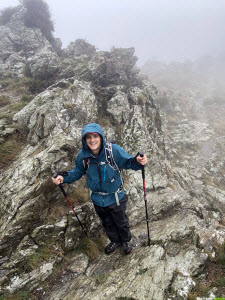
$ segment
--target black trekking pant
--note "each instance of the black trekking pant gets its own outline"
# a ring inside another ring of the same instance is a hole
[[[128,198],[128,197],[129,196],[125,195],[124,196],[120,201],[120,205],[119,206],[115,203],[109,206],[105,207],[101,207],[94,204],[95,209],[102,222],[102,224],[108,237],[110,241],[118,243],[121,242],[127,242],[131,240],[131,235],[129,227],[129,221],[127,216],[125,212],[126,210],[126,206]]]

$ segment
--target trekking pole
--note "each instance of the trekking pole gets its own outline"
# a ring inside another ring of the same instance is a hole
[[[148,214],[147,205],[147,198],[146,194],[145,179],[145,165],[140,166],[142,167],[142,176],[143,182],[144,198],[145,203],[146,219],[147,226],[148,240],[148,245],[150,248],[150,244],[151,240],[150,241],[149,226]],[[139,154],[142,158],[144,156],[144,152],[140,151],[142,152],[139,152]]]
[[[87,233],[83,226],[83,225],[80,220],[72,205],[69,200],[67,194],[64,189],[62,184],[61,183],[58,185],[66,199],[68,203],[76,217],[82,229],[86,236],[87,237],[88,237]],[[61,174],[59,173],[54,174],[52,177],[55,178],[59,175]]]

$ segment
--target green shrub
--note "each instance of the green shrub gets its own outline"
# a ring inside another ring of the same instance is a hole
[[[28,86],[28,91],[32,93],[33,94],[40,93],[46,86],[45,82],[42,80],[38,78],[28,78],[27,83],[26,81],[27,88]]]
[[[138,96],[138,104],[142,106],[145,105],[145,104],[147,100],[147,99],[144,94],[142,94]]]
[[[32,27],[39,28],[44,36],[50,41],[52,41],[53,37],[52,32],[54,31],[54,27],[53,22],[51,19],[51,17],[48,4],[46,3],[42,0],[22,0],[22,5],[27,9],[27,13],[26,13],[24,22],[26,27]]]
[[[31,78],[32,78],[32,75],[30,67],[28,64],[26,64],[23,71],[25,72],[23,72],[26,77]]]
[[[19,7],[10,7],[6,8],[2,10],[1,9],[0,16],[0,25],[3,26],[7,24],[9,22],[10,22],[12,15],[17,12],[18,8]]]

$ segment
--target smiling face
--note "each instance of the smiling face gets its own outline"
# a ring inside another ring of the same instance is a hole
[[[91,133],[87,133],[85,136],[85,140],[88,146],[94,154],[99,154],[99,152],[101,148],[101,138],[99,134]]]

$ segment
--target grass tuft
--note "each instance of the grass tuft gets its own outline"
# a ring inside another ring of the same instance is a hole
[[[12,137],[14,138],[8,140],[0,145],[0,168],[4,169],[12,163],[20,152],[21,152],[24,147],[24,143],[21,139],[21,141],[18,141],[16,137]]]
[[[89,257],[90,261],[94,261],[97,257],[98,255],[104,251],[105,243],[105,238],[102,234],[98,239],[94,240],[88,239],[90,238],[85,238],[80,241],[80,243],[75,251],[75,252],[79,253],[83,253],[87,255]]]
[[[100,253],[100,251],[97,245],[93,241],[88,238],[83,238],[85,239],[82,239],[76,250],[77,253],[83,253],[87,255],[90,259],[90,261],[94,261],[96,258]]]
[[[9,97],[6,95],[0,95],[0,107],[6,106],[7,105],[11,103],[9,102],[11,102]]]
[[[23,291],[19,292],[15,293],[17,294],[6,295],[2,295],[2,297],[0,294],[0,300],[31,300],[32,298],[30,296],[30,292],[26,291]]]
[[[211,288],[209,284],[196,283],[196,284],[193,290],[188,296],[187,300],[196,300],[198,296],[199,297],[207,297],[208,293],[209,293],[210,289]]]
[[[216,253],[216,257],[214,258],[210,257],[210,258],[207,271],[207,277],[204,283],[200,282],[199,283],[197,278],[196,280],[196,284],[192,291],[188,296],[188,300],[196,300],[198,296],[199,297],[207,297],[210,290],[214,287],[218,289],[217,293],[217,297],[220,297],[221,295],[225,295],[225,280],[224,276],[225,264],[225,244],[223,245],[217,246]]]
[[[51,241],[46,244],[42,246],[39,247],[36,253],[24,259],[19,265],[19,269],[23,272],[27,273],[39,268],[42,264],[48,261],[52,258],[54,258],[57,256],[62,256],[62,253],[58,250],[56,250],[54,243],[54,241],[51,242]]]
[[[215,260],[215,262],[224,266],[225,268],[225,242],[222,247],[218,248],[217,253]]]
[[[105,274],[100,274],[96,275],[96,281],[97,285],[99,285],[105,282],[109,276],[109,274],[107,274],[103,273]]]

